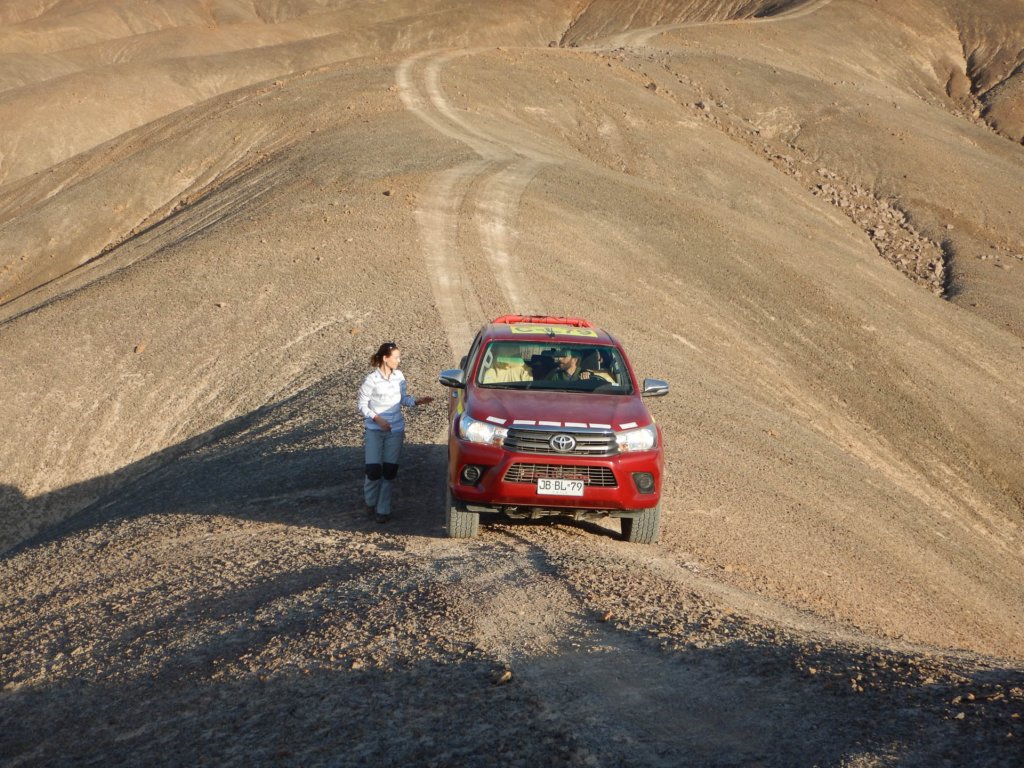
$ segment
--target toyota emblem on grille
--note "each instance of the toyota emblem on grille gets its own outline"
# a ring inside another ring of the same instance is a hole
[[[567,434],[556,434],[549,439],[549,444],[554,451],[561,453],[567,453],[572,451],[576,446],[576,440],[571,436]]]

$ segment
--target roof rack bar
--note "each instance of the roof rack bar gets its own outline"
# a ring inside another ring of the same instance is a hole
[[[500,316],[492,321],[493,324],[507,324],[522,323],[544,325],[566,325],[574,327],[593,328],[593,324],[589,321],[583,318],[577,317],[564,317],[532,315],[514,315],[513,314]]]

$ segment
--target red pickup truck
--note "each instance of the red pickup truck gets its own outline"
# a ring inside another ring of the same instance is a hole
[[[663,468],[662,434],[641,397],[666,395],[668,383],[648,378],[640,386],[620,343],[610,334],[579,318],[504,315],[481,327],[459,368],[441,371],[439,382],[450,389],[447,489],[447,528],[450,537],[465,538],[477,535],[481,513],[500,513],[513,518],[564,516],[579,520],[618,517],[625,541],[653,544],[660,533],[660,502]]]

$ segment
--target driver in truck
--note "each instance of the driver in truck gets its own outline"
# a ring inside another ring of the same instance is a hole
[[[586,377],[580,367],[580,357],[578,352],[568,348],[556,349],[552,355],[557,366],[545,378],[549,381],[575,381]]]
[[[557,366],[544,378],[549,381],[570,381],[600,379],[613,383],[613,378],[610,373],[602,369],[602,363],[596,350],[592,350],[588,355],[582,355],[580,351],[568,347],[555,350],[552,357]]]

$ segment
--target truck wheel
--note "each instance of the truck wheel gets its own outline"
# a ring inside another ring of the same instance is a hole
[[[477,536],[479,528],[479,513],[466,511],[458,500],[454,499],[449,488],[446,494],[446,519],[449,538],[473,538]]]
[[[660,533],[660,520],[661,512],[659,503],[655,507],[644,510],[633,518],[621,517],[620,522],[623,540],[634,543],[651,544],[658,541]]]

